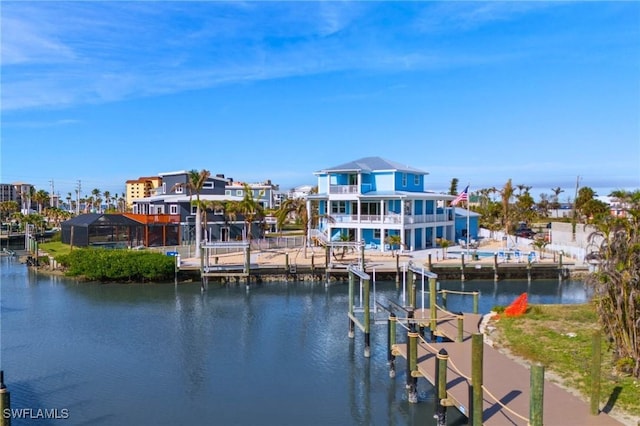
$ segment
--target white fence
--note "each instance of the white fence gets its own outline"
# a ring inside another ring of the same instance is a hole
[[[576,262],[586,264],[585,256],[593,251],[597,251],[601,240],[597,240],[593,243],[589,243],[589,237],[594,231],[593,227],[578,224],[574,235],[571,223],[551,222],[550,243],[545,247],[545,251],[550,252],[561,253],[575,259]],[[506,244],[507,247],[518,246],[522,247],[531,246],[534,240],[511,235],[507,235]],[[498,241],[502,241],[505,234],[501,231],[491,231],[481,228],[479,231],[479,236],[486,240],[491,239]]]

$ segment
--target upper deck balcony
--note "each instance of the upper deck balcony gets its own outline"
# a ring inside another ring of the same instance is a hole
[[[364,183],[360,185],[342,185],[334,184],[329,186],[329,194],[363,194],[368,192],[372,190],[372,185],[369,183]]]
[[[329,189],[329,193],[332,194],[356,194],[360,193],[358,185],[330,185]]]
[[[364,215],[334,214],[330,215],[334,223],[349,224],[355,225],[356,224],[402,224],[400,223],[411,224],[426,223],[445,222],[453,220],[449,215],[445,214],[406,215],[404,215],[404,219],[400,214],[391,213],[384,215]]]

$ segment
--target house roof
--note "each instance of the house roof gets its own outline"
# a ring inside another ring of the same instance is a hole
[[[456,217],[465,217],[467,216],[467,212],[470,217],[478,217],[482,216],[482,215],[478,213],[471,210],[467,211],[467,209],[463,208],[456,207],[455,209],[455,213]]]
[[[196,199],[196,196],[192,196],[181,194],[165,194],[155,196],[139,198],[132,200],[135,203],[158,203],[162,202],[167,203],[179,203],[190,202]],[[222,194],[200,194],[199,198],[202,201],[242,201],[244,197]]]
[[[364,157],[364,158],[321,170],[314,173],[315,174],[322,174],[332,172],[362,172],[385,171],[396,171],[424,174],[428,174],[427,172],[405,165],[378,157]]]
[[[86,214],[82,214],[63,222],[62,225],[75,226],[88,226],[96,224],[108,225],[137,226],[141,225],[141,223],[125,216],[121,214],[107,214],[90,213]]]
[[[352,194],[355,198],[366,199],[370,198],[374,199],[387,198],[404,198],[430,200],[442,200],[449,201],[454,199],[455,197],[447,194],[432,192],[420,192],[398,191],[372,191],[364,194]],[[323,194],[310,194],[305,198],[312,199],[328,199],[329,195],[325,193]]]

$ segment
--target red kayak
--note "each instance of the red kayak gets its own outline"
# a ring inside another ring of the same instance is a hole
[[[517,298],[505,309],[504,314],[507,316],[519,316],[525,313],[527,309],[527,293],[523,293]]]

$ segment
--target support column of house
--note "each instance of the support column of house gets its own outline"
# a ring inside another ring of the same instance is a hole
[[[308,198],[306,201],[307,222],[307,241],[303,242],[308,248],[310,245],[309,237],[311,234],[312,221],[311,218],[312,213],[311,210],[311,202]]]
[[[402,249],[402,247],[407,247],[408,245],[405,240],[405,203],[403,199],[400,199],[400,207],[401,205],[400,214],[400,229],[399,231],[401,240],[400,245],[400,252]]]
[[[357,222],[358,226],[356,234],[356,241],[360,243],[362,240],[361,216],[361,201],[359,197],[357,200]],[[364,250],[364,242],[362,245],[362,249]],[[358,180],[360,180],[360,175],[358,175]],[[360,193],[360,188],[359,191]]]
[[[386,234],[385,236],[386,229],[385,231],[384,225],[381,225],[380,232],[380,251],[383,252],[385,251],[385,240]],[[381,224],[385,224],[385,207],[384,200],[380,200],[380,214]]]

